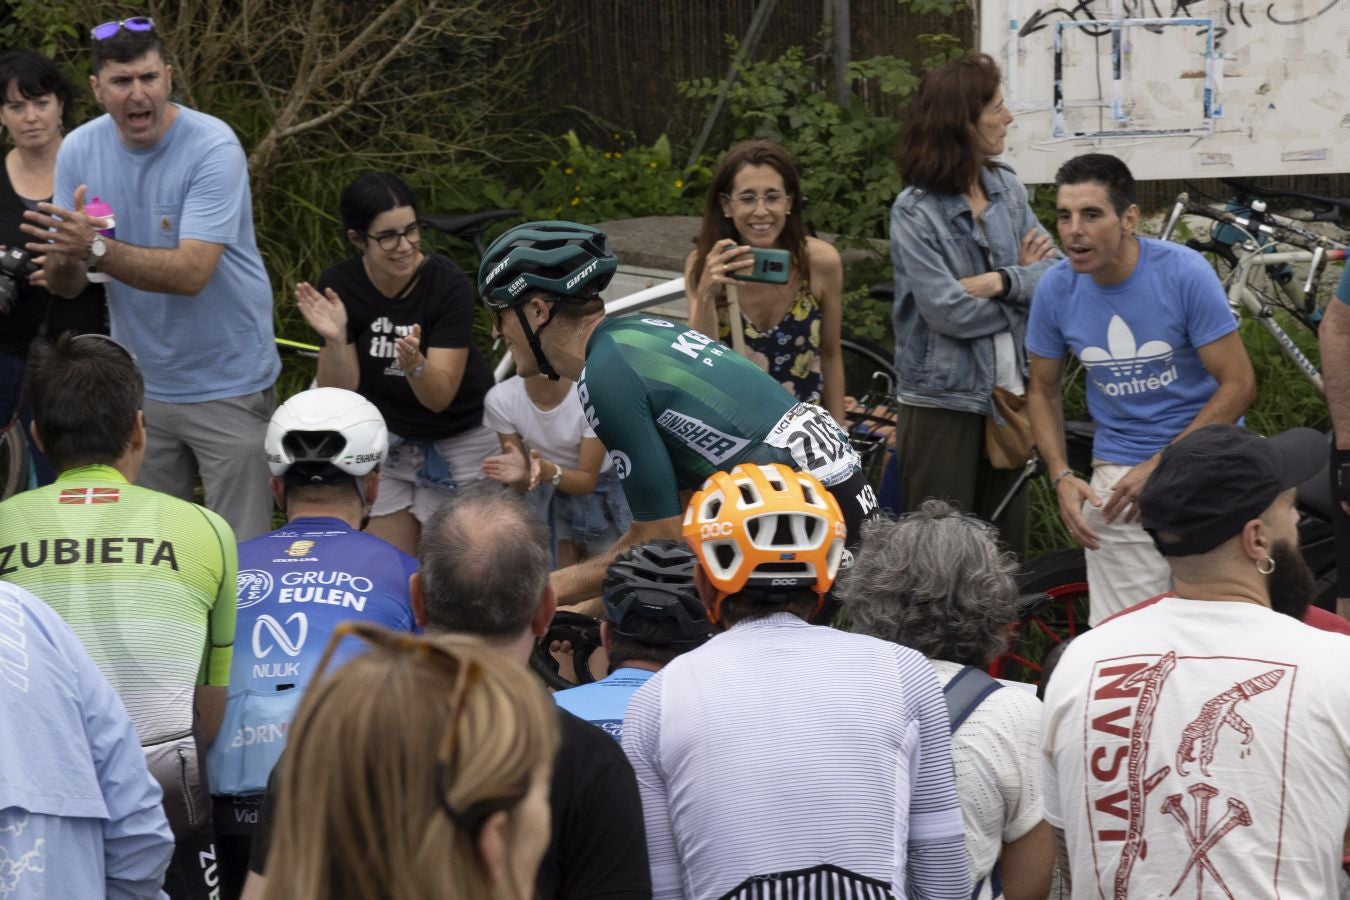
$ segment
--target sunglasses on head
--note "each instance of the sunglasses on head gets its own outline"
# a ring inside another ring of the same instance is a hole
[[[97,41],[102,41],[112,37],[124,28],[129,31],[136,32],[147,32],[153,30],[155,26],[153,19],[148,17],[134,17],[123,20],[109,21],[96,26],[91,31],[92,38]]]

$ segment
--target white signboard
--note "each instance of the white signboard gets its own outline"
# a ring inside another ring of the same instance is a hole
[[[1008,136],[1005,156],[1026,183],[1050,182],[1061,162],[1080,153],[1098,151],[1121,156],[1140,180],[1241,175],[1279,175],[1350,172],[1350,0],[986,0],[981,9],[981,47],[1004,68],[1006,102],[1017,119]]]

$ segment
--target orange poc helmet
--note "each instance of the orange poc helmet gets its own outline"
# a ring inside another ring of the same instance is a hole
[[[846,528],[838,503],[813,475],[778,464],[741,464],[729,472],[715,472],[691,500],[684,517],[682,531],[704,572],[719,593],[710,617],[714,622],[718,620],[723,600],[750,585],[787,588],[806,587],[818,593],[818,612],[837,574],[844,551]]]

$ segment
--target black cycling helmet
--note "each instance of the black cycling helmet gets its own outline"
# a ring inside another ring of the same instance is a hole
[[[517,226],[502,235],[489,246],[480,265],[478,285],[480,295],[489,308],[500,311],[523,304],[532,290],[542,291],[562,300],[586,301],[598,296],[611,280],[619,264],[605,233],[593,227],[565,221],[536,221]]]
[[[679,637],[666,643],[673,646],[702,644],[714,631],[693,583],[695,556],[683,543],[671,540],[661,540],[629,548],[608,567],[603,587],[603,599],[606,615],[615,634],[646,643],[651,641],[623,628],[634,616],[650,620],[671,620],[677,625]]]

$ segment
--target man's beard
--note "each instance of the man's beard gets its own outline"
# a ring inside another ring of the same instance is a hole
[[[1265,577],[1272,610],[1302,621],[1316,590],[1315,578],[1304,560],[1298,547],[1289,541],[1278,540],[1273,543],[1270,555],[1275,564],[1274,571]]]

